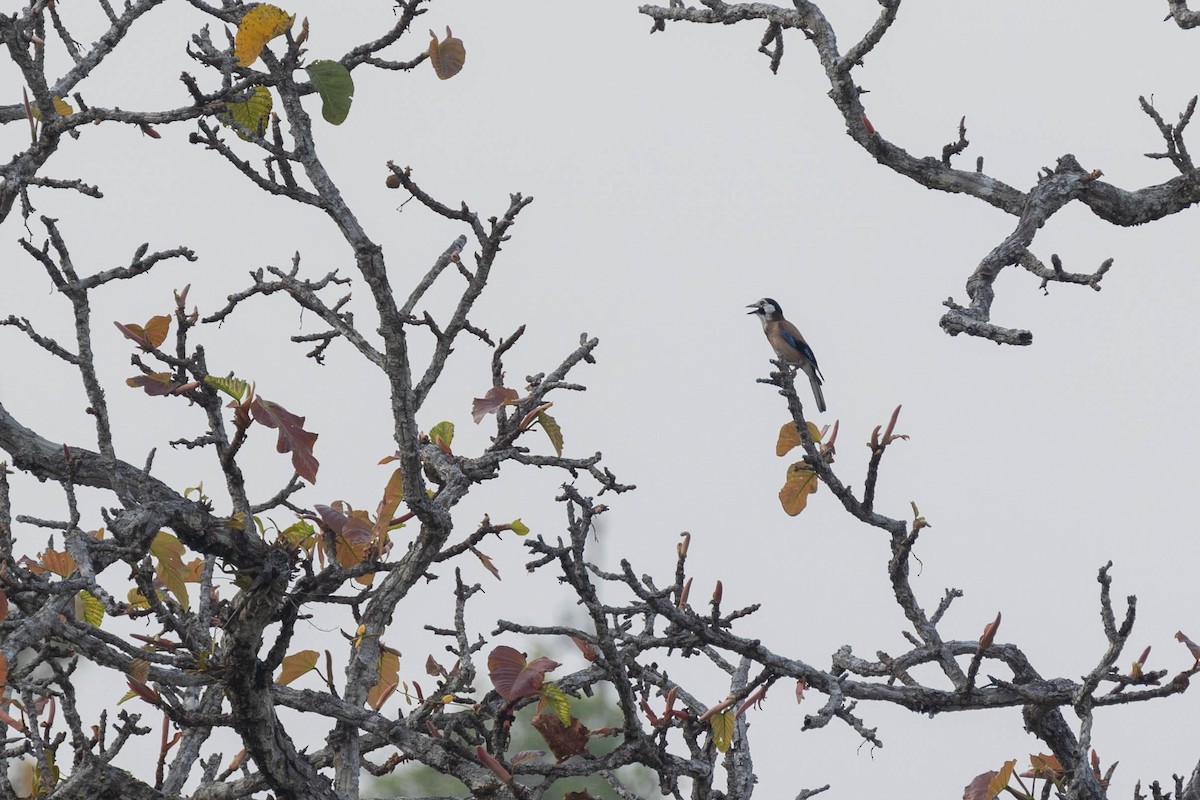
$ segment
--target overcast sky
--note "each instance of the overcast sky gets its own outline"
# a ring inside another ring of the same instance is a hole
[[[386,160],[411,166],[422,188],[451,205],[463,199],[485,216],[504,211],[511,191],[531,195],[472,321],[499,337],[526,323],[529,332],[508,358],[510,385],[555,366],[584,332],[600,337],[599,363],[573,374],[589,391],[555,398],[570,455],[604,451],[606,464],[639,491],[609,500],[596,555],[610,565],[623,556],[666,582],[680,530],[694,534],[690,570],[699,588],[723,580],[726,607],[765,603],[740,631],[821,667],[843,643],[865,658],[904,651],[904,619],[888,592],[885,536],[854,521],[822,489],[799,518],[785,516],[776,499],[787,462],[774,456],[774,439],[787,414],[781,398],[760,383],[772,354],[746,304],[771,295],[806,335],[826,375],[824,424],[840,420],[838,475],[860,490],[870,431],[903,403],[898,431],[912,436],[884,457],[877,508],[903,518],[914,500],[933,525],[916,549],[923,565],[914,584],[929,609],[950,585],[965,590],[941,628],[946,637],[974,639],[998,610],[1005,616],[998,639],[1021,645],[1044,676],[1081,677],[1103,654],[1096,571],[1112,559],[1115,598],[1138,594],[1139,622],[1123,667],[1152,644],[1151,669],[1185,670],[1191,659],[1172,634],[1200,635],[1195,496],[1197,283],[1193,212],[1133,230],[1112,229],[1075,203],[1038,234],[1033,252],[1083,273],[1114,257],[1102,291],[1056,285],[1044,296],[1035,277],[1009,270],[999,278],[993,322],[1033,330],[1034,345],[1019,349],[943,334],[936,324],[947,296],[965,303],[964,279],[1016,221],[973,199],[930,192],[881,167],[847,137],[812,49],[793,31],[778,76],[756,50],[763,27],[674,25],[654,36],[633,2],[438,1],[389,56],[410,59],[448,24],[467,46],[466,69],[444,82],[426,64],[408,76],[357,69],[355,104],[344,126],[320,128],[318,145],[363,225],[385,249],[395,285],[409,287],[461,230],[384,187]],[[1162,21],[1167,4],[1015,1],[906,3],[895,26],[857,74],[874,127],[916,155],[938,155],[965,114],[971,146],[960,159],[1024,190],[1065,152],[1127,190],[1171,178],[1170,163],[1144,158],[1164,145],[1136,99],[1145,94],[1170,122],[1197,91],[1196,37]],[[139,322],[170,309],[172,289],[192,284],[190,299],[211,314],[262,265],[286,267],[297,250],[310,277],[353,266],[334,228],[317,212],[259,193],[215,155],[187,143],[188,124],[164,128],[160,141],[108,123],[66,143],[44,174],[99,184],[105,200],[34,191],[38,212],[57,218],[83,273],[127,263],[137,245],[194,247],[200,261],[165,265],[135,285],[109,287],[94,312],[100,366],[121,432],[117,452],[135,464],[157,445],[159,474],[179,486],[220,486],[214,467],[164,443],[201,432],[197,410],[126,389],[130,348],[108,321]],[[749,720],[762,797],[785,797],[827,782],[843,798],[884,791],[955,797],[974,775],[1043,748],[1021,729],[1019,710],[928,718],[889,708],[858,708],[886,745],[872,754],[847,729],[794,733],[824,699],[813,694],[799,708],[782,685]],[[320,329],[277,296],[248,306],[221,329],[202,330],[211,368],[256,381],[261,394],[308,418],[319,439],[320,481],[302,500],[373,508],[388,474],[375,461],[392,450],[383,384],[342,344],[319,369],[286,337]],[[182,50],[201,19],[184,2],[161,8],[81,90],[90,104],[142,109],[186,104],[180,70],[213,84]],[[1197,698],[1190,696],[1099,715],[1094,741],[1104,765],[1120,759],[1113,796],[1195,766]],[[5,406],[50,439],[95,446],[78,379],[9,329],[0,332]],[[564,512],[552,499],[563,476],[510,470],[456,510],[462,525],[520,517],[539,535],[558,536]],[[0,315],[23,314],[52,336],[68,333],[67,304],[14,242],[26,233],[15,214],[4,225]],[[502,584],[470,564],[491,598],[475,609],[477,630],[489,634],[498,605],[509,618],[553,619],[556,587],[524,576],[524,548],[511,539],[484,546],[502,567]],[[456,422],[460,454],[484,447],[489,428],[470,423],[470,400],[487,389],[489,350],[464,339],[420,423]],[[392,24],[389,2],[286,4],[311,22],[310,58],[336,58]],[[415,611],[386,642],[404,652],[402,679],[423,677],[425,618]],[[879,6],[863,0],[827,8],[844,50],[871,24]],[[259,499],[274,493],[291,469],[261,435],[255,452]],[[46,517],[61,513],[55,493],[22,481],[17,511]],[[716,703],[728,688],[713,670],[699,671],[691,688]],[[450,311],[450,282],[428,297],[434,316]],[[0,130],[12,153],[28,134],[22,124]],[[371,318],[365,286],[352,286],[359,320]],[[11,102],[19,80],[7,60],[0,67]],[[46,534],[25,527],[18,534],[36,551]]]

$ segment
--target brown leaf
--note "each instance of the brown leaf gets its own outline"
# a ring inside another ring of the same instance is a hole
[[[1031,769],[1021,774],[1021,777],[1032,778],[1041,778],[1046,780],[1055,781],[1065,777],[1065,772],[1057,758],[1052,754],[1030,754]]]
[[[428,675],[435,677],[446,677],[447,675],[446,671],[433,657],[431,653],[427,658],[425,669]]]
[[[3,622],[7,618],[9,607],[7,596],[4,592],[0,592],[0,622]]]
[[[992,779],[998,775],[997,771],[989,771],[977,775],[964,789],[963,800],[993,800],[996,794],[989,794],[988,792]]]
[[[1196,661],[1195,666],[1200,668],[1200,646],[1187,637],[1182,631],[1178,631],[1175,635],[1176,640],[1186,645],[1191,654]]]
[[[572,717],[570,726],[564,725],[557,715],[551,713],[534,716],[531,723],[546,742],[557,762],[561,762],[572,756],[585,753],[590,732],[577,718]]]
[[[473,546],[469,548],[479,559],[483,565],[497,580],[502,580],[498,569],[491,558]]]
[[[436,35],[430,30],[431,40],[428,50],[429,57],[436,74],[442,81],[454,76],[461,70],[465,62],[465,46],[460,39],[453,37],[451,30],[447,26],[445,39],[439,43]]]
[[[279,433],[276,447],[279,453],[292,452],[292,462],[295,472],[310,483],[315,483],[319,464],[313,453],[313,447],[319,435],[303,429],[305,417],[295,415],[276,403],[256,397],[250,407],[254,420],[272,429],[278,429]]]
[[[494,412],[505,405],[514,403],[520,395],[514,390],[501,386],[492,388],[481,398],[474,398],[472,406],[472,416],[475,423],[480,423],[484,416]]]

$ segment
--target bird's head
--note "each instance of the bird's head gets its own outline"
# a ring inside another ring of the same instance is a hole
[[[748,313],[758,315],[765,321],[769,321],[782,318],[782,311],[777,302],[770,298],[763,298],[747,307],[751,309]]]

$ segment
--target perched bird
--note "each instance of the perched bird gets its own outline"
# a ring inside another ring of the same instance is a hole
[[[796,326],[784,318],[783,313],[778,303],[770,298],[764,298],[746,307],[753,309],[748,313],[757,315],[760,319],[765,335],[777,355],[789,364],[803,371],[808,376],[819,412],[825,412],[826,406],[821,387],[823,379],[813,352]]]

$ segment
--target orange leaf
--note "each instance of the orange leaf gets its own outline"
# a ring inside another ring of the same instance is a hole
[[[69,553],[57,551],[49,547],[42,555],[41,564],[46,570],[65,578],[75,571],[76,567],[76,563],[73,558]]]
[[[779,498],[784,511],[791,516],[796,516],[806,508],[809,495],[816,492],[818,483],[816,474],[804,461],[793,463],[788,469],[785,484],[779,493]]]
[[[163,315],[159,315],[151,318],[144,326],[133,323],[126,324],[114,322],[115,326],[128,338],[135,342],[145,349],[156,349],[165,341],[170,327],[171,317]]]
[[[1001,621],[1001,613],[998,612],[995,619],[986,626],[979,640],[979,648],[984,651],[993,644],[995,636]]]
[[[285,657],[282,662],[282,670],[276,681],[278,684],[285,685],[290,683],[304,674],[314,669],[319,656],[318,650],[303,650]]]
[[[381,646],[379,659],[377,667],[379,678],[377,682],[370,692],[367,701],[368,706],[377,711],[399,683],[398,673],[400,664],[400,653],[392,648]]]

